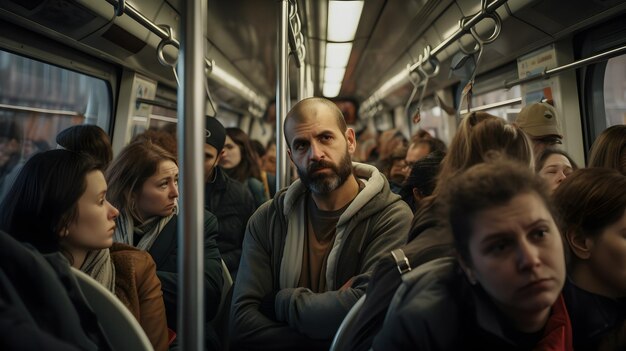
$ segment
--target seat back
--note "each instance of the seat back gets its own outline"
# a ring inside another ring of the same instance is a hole
[[[220,301],[216,315],[212,321],[210,322],[221,342],[222,348],[224,351],[228,350],[228,343],[229,339],[228,334],[229,316],[232,297],[232,291],[233,281],[225,262],[221,260],[223,279],[224,282],[221,291],[221,296]]]
[[[109,341],[113,350],[123,350],[154,351],[153,347],[139,323],[126,307],[119,300],[119,299],[94,279],[79,270],[71,268],[87,301],[97,316],[105,335]]]
[[[351,328],[354,321],[364,303],[365,299],[365,293],[355,304],[350,310],[343,320],[338,329],[334,337],[329,351],[335,351],[342,350],[346,349],[345,341],[344,339],[346,331]]]

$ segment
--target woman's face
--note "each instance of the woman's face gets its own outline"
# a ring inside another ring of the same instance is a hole
[[[239,165],[242,156],[240,147],[228,136],[226,136],[224,147],[224,153],[220,161],[220,165],[225,169],[231,169]]]
[[[552,217],[541,198],[535,192],[516,195],[509,203],[479,212],[474,218],[471,237],[469,242],[470,264],[464,264],[464,269],[470,280],[479,283],[503,313],[515,322],[539,315],[547,317],[563,286],[565,278],[565,266],[562,240]]]
[[[137,200],[137,208],[144,220],[148,219],[155,216],[166,217],[173,213],[177,204],[177,199],[179,195],[178,190],[178,167],[173,161],[168,160],[160,162],[155,173],[145,181]]]
[[[548,184],[551,192],[554,192],[561,182],[569,175],[573,172],[573,168],[568,158],[562,155],[558,154],[551,154],[546,160],[542,168],[538,173]]]
[[[112,245],[115,226],[115,218],[119,215],[119,211],[108,202],[105,197],[107,189],[107,185],[104,177],[101,171],[97,170],[91,172],[86,175],[86,189],[82,196],[78,199],[78,217],[67,227],[67,233],[60,233],[64,239],[65,244],[75,249],[94,250],[107,248]]]
[[[597,283],[596,290],[604,295],[611,297],[618,298],[626,296],[626,210],[621,218],[616,222],[604,228],[602,232],[596,237],[591,239],[589,259],[585,261],[591,271],[591,275],[597,279]]]

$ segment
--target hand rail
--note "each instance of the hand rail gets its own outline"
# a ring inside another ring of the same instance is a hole
[[[601,62],[620,55],[626,52],[626,46],[622,46],[587,58],[583,59],[551,69],[546,69],[541,73],[522,78],[504,82],[504,88],[508,89],[514,86],[542,79],[548,79],[553,76],[569,70],[575,69],[596,63]]]

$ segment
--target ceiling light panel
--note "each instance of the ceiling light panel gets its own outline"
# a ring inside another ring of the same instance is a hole
[[[328,17],[327,40],[330,41],[345,42],[354,40],[356,32],[362,11],[364,2],[362,1],[329,1]]]

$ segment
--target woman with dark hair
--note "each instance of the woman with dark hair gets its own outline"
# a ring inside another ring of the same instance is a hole
[[[626,125],[616,125],[608,128],[601,133],[591,147],[590,157],[588,167],[598,167],[617,169],[622,175],[626,175]]]
[[[109,137],[103,129],[95,125],[83,124],[85,125],[76,125],[63,130],[57,135],[56,139],[57,145],[61,148],[73,151],[86,153],[102,164],[102,169],[106,169],[112,160],[113,154]]]
[[[25,164],[14,185],[0,207],[0,228],[19,240],[30,244],[43,253],[60,251],[66,256],[72,266],[88,274],[117,296],[124,303],[139,322],[156,350],[166,350],[168,346],[165,312],[160,283],[156,275],[155,263],[148,254],[126,245],[112,244],[118,210],[106,200],[107,185],[101,170],[101,164],[85,154],[64,150],[52,150],[35,155]]]
[[[247,134],[240,129],[231,127],[226,129],[226,139],[223,151],[225,152],[220,160],[220,165],[230,177],[246,185],[252,194],[257,207],[269,199],[265,195],[264,187],[261,181],[261,172]]]
[[[561,292],[565,279],[565,263],[562,241],[556,224],[545,184],[526,167],[510,162],[499,161],[476,165],[448,182],[441,194],[441,201],[447,205],[442,219],[450,224],[457,255],[432,261],[406,274],[390,308],[382,330],[375,339],[373,345],[373,350],[478,350],[572,350],[572,330]]]
[[[149,140],[131,143],[124,148],[108,169],[106,175],[109,184],[108,195],[113,205],[120,209],[120,215],[116,220],[115,241],[134,246],[149,253],[156,263],[156,270],[162,286],[168,326],[175,331],[177,330],[178,251],[179,234],[177,228],[178,168],[176,158],[164,149]],[[206,338],[208,349],[219,349],[219,343],[215,332],[208,322],[215,317],[220,299],[223,281],[221,259],[217,244],[217,218],[205,210],[204,215],[204,270]]]
[[[402,186],[400,193],[403,199],[411,208],[414,214],[421,200],[432,195],[436,182],[436,178],[439,172],[440,165],[446,153],[437,150],[429,154],[423,158],[415,162],[408,177]]]
[[[568,245],[568,279],[563,292],[571,318],[574,334],[574,345],[577,350],[626,350],[626,177],[617,171],[600,168],[580,169],[564,180],[554,194],[555,205],[561,216],[561,231]]]
[[[576,164],[566,152],[556,149],[546,149],[538,155],[535,165],[535,169],[538,175],[545,180],[549,187],[551,192],[554,192],[562,181],[573,172],[579,168]]]

